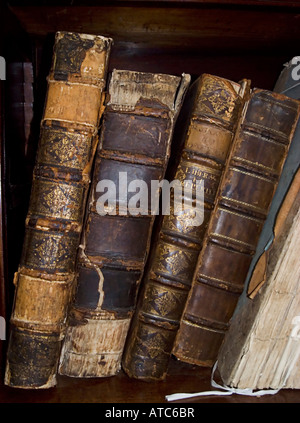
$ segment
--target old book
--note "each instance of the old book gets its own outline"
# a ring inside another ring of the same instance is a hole
[[[277,389],[281,387],[290,388],[300,388],[300,374],[299,361],[293,366],[293,360],[297,359],[296,355],[297,349],[291,354],[291,347],[297,346],[297,339],[289,336],[293,330],[293,318],[300,314],[299,292],[297,294],[297,283],[299,287],[299,262],[298,255],[299,247],[296,240],[292,242],[291,233],[297,234],[297,208],[299,208],[299,192],[300,176],[299,172],[300,158],[300,120],[298,122],[272,203],[258,243],[258,247],[252,261],[246,281],[247,290],[244,291],[240,299],[229,330],[226,335],[218,357],[219,371],[225,383],[239,387],[248,386],[253,389],[259,386],[265,388],[271,387]],[[280,75],[274,88],[275,92],[283,93],[289,97],[300,100],[300,87],[293,78],[293,74],[297,69],[296,64],[292,59],[284,68]],[[276,263],[278,274],[274,274]],[[267,323],[262,326],[260,320]],[[247,366],[242,365],[247,361]],[[244,372],[240,373],[243,366]]]
[[[103,109],[103,98],[111,40],[105,37],[65,32],[57,32],[55,41],[52,65],[48,79],[48,87],[42,122],[29,206],[26,222],[25,235],[21,260],[14,279],[15,287],[15,295],[10,327],[10,332],[5,379],[5,383],[13,387],[28,388],[45,388],[55,385],[61,342],[64,334],[67,309],[73,285],[75,268],[74,263],[80,239],[84,210],[90,179],[91,168],[96,147],[99,122]]]
[[[225,334],[229,327],[231,318],[243,289],[248,270],[279,179],[299,115],[299,102],[282,95],[254,88],[241,117],[220,185],[216,204],[211,217],[197,265],[192,285],[183,314],[173,350],[174,355],[181,360],[199,365],[210,366],[214,364]]]
[[[256,274],[258,271],[258,265],[262,270],[262,263],[264,260],[264,253],[272,241],[274,235],[273,230],[275,222],[276,216],[290,185],[292,180],[296,173],[300,164],[300,122],[298,121],[287,157],[285,161],[278,185],[271,204],[266,221],[263,227],[254,256],[253,257],[245,283],[247,287],[247,293],[245,289],[245,293],[251,298],[255,296],[265,278],[262,278],[259,282],[257,277],[253,279],[252,272],[256,266]],[[293,73],[298,69],[297,63],[293,63],[293,58],[290,62],[286,63],[278,79],[274,88],[274,92],[282,93],[288,97],[300,100],[300,85],[295,83]],[[241,303],[246,295],[243,295],[239,300]]]
[[[249,90],[249,81],[244,81],[240,84],[212,75],[204,74],[193,83],[186,97],[185,103],[179,119],[180,127],[176,126],[173,143],[180,144],[175,138],[184,139],[184,144],[179,163],[174,176],[174,181],[180,181],[184,189],[183,201],[187,200],[187,183],[191,181],[195,192],[197,181],[203,181],[204,187],[203,203],[197,205],[202,215],[197,223],[194,208],[183,208],[178,214],[174,212],[174,200],[169,215],[163,216],[159,235],[152,246],[146,272],[142,282],[142,289],[138,306],[132,322],[123,358],[123,368],[129,376],[144,379],[163,379],[167,371],[170,354],[191,283],[204,235],[211,212],[224,165],[233,137],[236,123]]]
[[[110,376],[116,374],[120,368],[122,353],[132,314],[135,307],[138,290],[149,248],[154,218],[151,207],[151,181],[163,180],[170,153],[170,146],[174,125],[190,80],[190,75],[177,76],[121,70],[113,70],[109,84],[108,97],[95,164],[92,185],[77,267],[77,289],[72,307],[69,314],[69,323],[61,355],[59,370],[60,374],[78,377],[95,377]],[[99,203],[105,195],[107,199],[107,208],[99,211]],[[105,190],[103,183],[108,184],[106,193],[98,195]]]
[[[279,211],[274,228],[274,240],[265,255],[264,277],[265,282],[253,299],[247,298],[239,308],[233,319],[230,329],[226,335],[224,342],[220,350],[218,360],[218,367],[220,375],[226,385],[242,388],[263,389],[300,388],[300,374],[299,370],[300,346],[300,265],[299,253],[300,243],[299,237],[300,231],[300,169],[296,175]],[[253,277],[257,277],[254,270]]]

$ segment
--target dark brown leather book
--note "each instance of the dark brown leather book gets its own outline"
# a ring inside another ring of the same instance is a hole
[[[224,384],[237,388],[264,389],[300,389],[299,349],[300,279],[300,264],[299,260],[300,238],[300,169],[298,169],[278,210],[274,224],[274,235],[270,246],[258,262],[252,274],[250,285],[255,286],[256,292],[254,297],[245,299],[238,307],[218,354],[218,372]]]
[[[187,95],[180,119],[181,127],[177,128],[178,133],[174,135],[174,142],[177,137],[184,139],[184,145],[174,179],[179,181],[184,186],[191,180],[195,190],[197,181],[204,181],[204,202],[200,206],[202,214],[197,224],[193,209],[184,209],[178,214],[174,214],[174,202],[170,215],[164,215],[159,235],[151,249],[151,254],[142,284],[142,290],[138,306],[132,322],[123,358],[123,367],[128,376],[144,379],[162,379],[166,376],[170,354],[191,283],[204,235],[214,202],[219,182],[242,107],[249,91],[249,85],[246,80],[240,84],[212,75],[204,74],[193,83]]]
[[[212,214],[198,261],[192,285],[183,314],[173,350],[174,355],[182,361],[204,366],[212,366],[216,360],[219,349],[227,331],[238,300],[244,288],[244,284],[253,255],[274,194],[289,147],[299,115],[299,102],[278,94],[263,90],[255,89],[245,107],[233,143],[220,185],[215,207]]]
[[[101,114],[111,40],[104,37],[74,33],[58,32],[55,41],[52,66],[49,74],[47,94],[42,122],[29,206],[26,220],[24,241],[21,261],[14,279],[16,289],[12,313],[5,379],[5,383],[13,387],[28,388],[45,388],[55,385],[60,350],[65,328],[67,309],[73,285],[75,269],[74,265],[79,244],[85,206],[90,180],[92,164],[97,143],[97,136]]]
[[[78,274],[77,289],[72,309],[69,314],[69,324],[62,351],[59,370],[61,374],[78,377],[98,377],[114,375],[120,369],[122,353],[131,317],[136,304],[138,289],[149,249],[153,223],[155,216],[150,208],[151,180],[163,180],[170,153],[171,141],[174,125],[190,80],[189,75],[177,76],[119,70],[114,70],[109,84],[108,101],[104,115],[99,145],[96,160],[86,220],[82,238],[77,270]],[[107,196],[107,210],[99,210],[99,204],[105,195]],[[144,191],[143,199],[137,200],[143,187]],[[107,184],[107,189],[101,183]]]
[[[218,354],[218,372],[226,385],[241,388],[246,387],[254,389],[270,388],[275,389],[282,388],[300,388],[300,360],[293,368],[293,361],[297,356],[296,347],[295,351],[289,335],[294,332],[294,317],[300,314],[300,296],[297,304],[297,291],[300,287],[299,281],[300,277],[299,246],[300,248],[299,228],[300,192],[300,119],[298,122],[291,144],[267,218],[260,236],[255,255],[252,260],[246,281],[247,288],[240,298],[237,308]],[[273,90],[300,101],[300,85],[295,83],[294,74],[299,65],[291,59],[283,68]],[[295,348],[298,341],[295,337]]]

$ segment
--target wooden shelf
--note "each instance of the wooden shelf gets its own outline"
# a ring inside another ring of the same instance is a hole
[[[90,1],[66,1],[60,2],[47,0],[42,7],[35,1],[9,1],[10,11],[24,32],[29,35],[31,41],[41,44],[58,30],[74,31],[105,35],[115,39],[110,62],[110,68],[121,68],[133,70],[181,74],[182,72],[189,73],[196,77],[200,74],[206,72],[237,80],[248,77],[256,87],[271,89],[284,63],[297,54],[300,35],[300,1],[294,1],[158,1],[114,1],[110,2]],[[6,36],[7,55],[13,54],[11,44],[17,46],[19,38],[10,22],[6,20],[8,24],[5,30]]]
[[[211,370],[207,368],[202,368],[182,363],[171,360],[169,373],[165,381],[155,382],[144,382],[129,378],[121,371],[118,375],[108,378],[78,379],[59,376],[57,387],[46,390],[24,390],[0,386],[0,403],[103,403],[139,403],[152,404],[159,403],[163,404],[194,403],[258,403],[300,403],[299,390],[282,390],[275,395],[269,395],[262,397],[252,397],[237,395],[216,397],[212,396],[199,397],[173,402],[167,402],[165,396],[171,394],[181,392],[193,393],[194,392],[202,392],[212,390],[210,383]]]

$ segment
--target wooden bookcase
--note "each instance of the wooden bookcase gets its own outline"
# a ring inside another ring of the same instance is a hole
[[[7,70],[24,63],[32,65],[34,102],[32,107],[33,115],[30,134],[27,138],[15,129],[24,123],[24,108],[11,115],[11,105],[20,102],[24,80],[16,73],[13,79],[9,73],[5,81],[0,81],[1,194],[1,243],[0,282],[1,306],[0,315],[5,317],[8,324],[13,294],[13,274],[17,267],[22,247],[24,219],[26,215],[33,167],[45,95],[46,79],[51,61],[54,35],[57,30],[75,31],[110,36],[114,41],[110,62],[110,71],[114,68],[175,74],[190,73],[193,79],[203,73],[210,73],[237,81],[245,77],[251,79],[253,87],[272,89],[284,64],[299,53],[300,29],[300,0],[277,0],[210,0],[158,0],[70,1],[46,0],[42,2],[26,0],[1,1],[1,18],[0,55],[6,59]],[[210,389],[210,369],[202,369],[176,362],[172,358],[169,373],[166,381],[151,384],[132,380],[122,373],[112,378],[84,380],[59,377],[59,387],[45,391],[24,391],[3,387],[1,374],[0,402],[164,402],[165,394],[183,391],[191,392]],[[212,398],[211,402],[299,402],[299,391],[284,390],[275,396],[241,399],[237,396]],[[6,341],[1,341],[1,370],[3,375]],[[195,402],[208,402],[207,398],[199,399]],[[28,147],[25,154],[24,141]],[[12,89],[18,84],[19,90]]]

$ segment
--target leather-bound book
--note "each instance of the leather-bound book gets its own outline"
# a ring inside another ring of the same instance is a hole
[[[263,90],[254,89],[244,109],[225,168],[220,184],[215,207],[212,213],[195,273],[173,349],[174,355],[182,361],[204,366],[212,366],[216,360],[218,352],[228,328],[238,300],[243,290],[249,267],[279,179],[299,115],[299,102],[282,95]]]
[[[240,84],[212,75],[204,74],[192,84],[187,95],[173,141],[180,145],[183,138],[183,148],[174,177],[174,181],[179,181],[185,188],[188,181],[192,183],[195,192],[197,181],[203,181],[204,194],[199,204],[199,216],[194,215],[193,208],[182,209],[178,215],[173,202],[170,215],[163,216],[160,232],[152,246],[150,256],[142,283],[142,288],[137,309],[133,318],[122,361],[125,372],[131,377],[153,380],[163,379],[166,375],[173,344],[192,279],[205,232],[214,203],[219,182],[242,107],[249,91],[249,83],[245,80]],[[186,191],[184,191],[184,200],[186,200]]]
[[[299,340],[300,318],[300,259],[299,255],[300,241],[300,170],[298,170],[278,211],[274,226],[274,237],[269,248],[260,259],[252,275],[249,286],[259,283],[260,287],[256,291],[254,298],[245,300],[237,309],[218,355],[218,371],[224,383],[228,386],[233,386],[237,388],[263,389],[300,388],[300,344]]]
[[[164,177],[170,153],[171,141],[174,125],[190,80],[190,75],[178,76],[120,70],[113,70],[109,85],[108,96],[95,164],[89,202],[78,261],[77,274],[77,288],[73,304],[69,314],[69,323],[61,355],[59,373],[76,377],[102,377],[114,375],[119,371],[122,353],[129,325],[136,302],[138,290],[149,248],[154,218],[150,206],[151,181],[161,181]],[[106,196],[108,205],[104,211],[103,199]]]
[[[92,164],[97,145],[99,122],[102,113],[104,91],[111,40],[105,37],[65,32],[57,32],[55,40],[52,65],[48,79],[47,95],[41,125],[39,143],[34,171],[29,207],[26,219],[24,244],[19,267],[14,279],[15,287],[15,296],[10,325],[10,336],[8,348],[5,383],[13,387],[28,388],[46,388],[55,385],[57,369],[62,339],[64,335],[67,311],[75,274],[75,261],[81,233],[86,200],[90,181]]]
[[[241,388],[245,387],[253,389],[272,388],[300,388],[300,362],[299,358],[300,344],[294,326],[300,313],[300,283],[299,229],[300,185],[300,121],[299,119],[292,141],[268,215],[259,239],[258,245],[249,270],[246,281],[247,289],[242,294],[228,330],[218,354],[218,370],[223,382],[227,385]],[[292,58],[283,68],[273,90],[300,101],[300,85],[295,84],[294,74],[297,69],[297,63]]]

